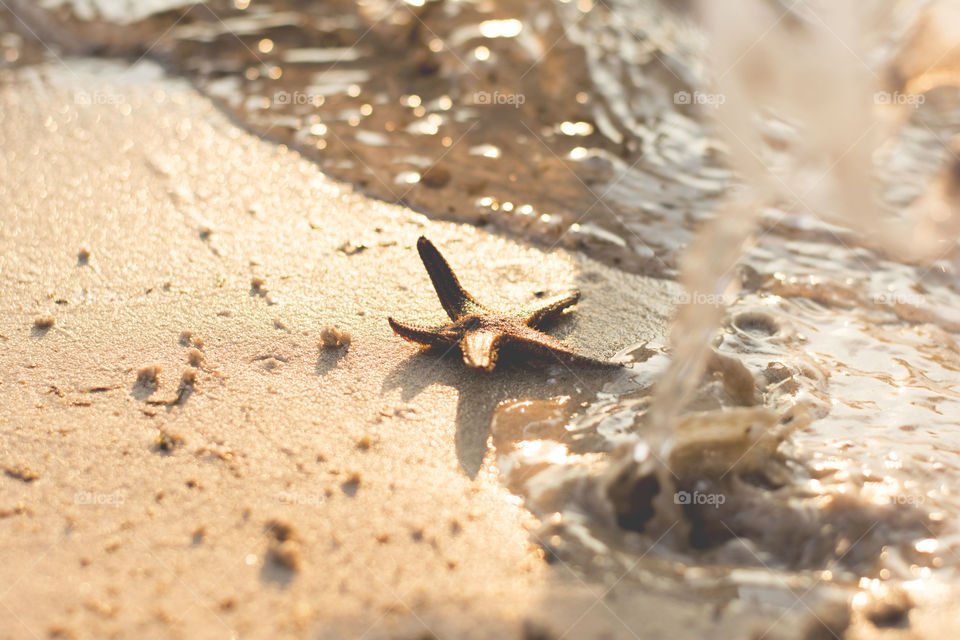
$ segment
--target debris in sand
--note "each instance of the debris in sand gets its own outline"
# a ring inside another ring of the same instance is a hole
[[[47,629],[47,634],[49,638],[56,639],[72,639],[77,637],[77,634],[72,627],[60,624],[51,624]]]
[[[49,330],[55,325],[56,321],[54,317],[49,315],[38,316],[34,321],[34,325],[37,329],[42,330]]]
[[[121,388],[122,385],[99,384],[81,388],[79,392],[86,393],[102,393],[112,391]]]
[[[182,446],[185,442],[185,438],[178,433],[172,433],[165,430],[161,429],[154,441],[154,448],[158,451],[168,454],[173,452],[176,448]]]
[[[235,455],[227,443],[219,443],[221,444],[210,443],[212,444],[200,447],[194,451],[195,455],[200,456],[206,455],[217,458],[223,461],[228,462],[234,459]]]
[[[77,257],[77,262],[78,266],[85,266],[89,264],[91,253],[89,249],[83,246],[79,251]]]
[[[10,517],[16,515],[21,515],[25,514],[32,515],[34,511],[25,506],[23,502],[18,502],[12,507],[0,507],[0,519]]]
[[[170,406],[183,404],[193,391],[196,383],[197,375],[196,369],[191,368],[183,371],[178,387],[176,396],[172,399],[160,400],[146,400],[149,405],[163,405]]]
[[[294,526],[287,522],[278,518],[273,518],[266,523],[265,528],[277,541],[282,542],[289,540],[295,541],[299,541],[299,536]]]
[[[11,477],[22,481],[28,483],[32,482],[39,478],[39,475],[27,466],[22,464],[14,466],[4,466],[3,470],[5,474]]]
[[[266,523],[266,529],[272,538],[268,552],[268,558],[288,570],[297,571],[301,565],[300,538],[295,528],[290,523],[277,519],[272,519]]]
[[[342,490],[348,497],[354,497],[356,494],[360,485],[361,479],[360,475],[356,473],[352,473],[345,482],[340,485]]]
[[[333,325],[328,325],[321,328],[320,335],[321,340],[320,345],[321,348],[336,348],[350,345],[352,338],[350,333],[346,331],[342,331]]]
[[[272,306],[280,303],[272,292],[266,287],[266,282],[264,278],[259,276],[255,276],[251,278],[251,287],[250,294],[260,296],[265,300],[267,304]]]
[[[372,445],[372,438],[368,435],[364,435],[357,440],[356,445],[357,449],[364,451],[369,450]]]
[[[159,364],[151,364],[140,368],[137,372],[136,384],[143,387],[156,387],[158,384],[158,378],[161,368]]]
[[[337,251],[345,255],[350,256],[356,255],[364,251],[370,247],[367,244],[354,241],[346,241],[337,248]]]
[[[274,562],[291,571],[297,571],[301,565],[301,557],[299,544],[293,541],[287,541],[275,545],[271,547],[269,553]]]
[[[200,337],[194,336],[193,332],[189,330],[183,330],[180,334],[178,339],[179,345],[187,347],[192,346],[201,350],[204,348],[204,340]]]
[[[187,358],[188,362],[191,366],[198,367],[201,365],[204,359],[204,355],[202,351],[201,351],[195,347],[193,347],[188,350],[187,354]]]
[[[182,404],[192,392],[196,383],[196,379],[197,375],[195,369],[188,369],[183,372],[178,389],[177,396],[173,402],[173,404]]]

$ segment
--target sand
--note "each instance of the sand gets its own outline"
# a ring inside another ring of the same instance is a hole
[[[322,175],[310,161],[240,130],[185,82],[166,78],[157,66],[73,59],[60,64],[5,73],[0,90],[0,399],[0,638],[71,637],[566,638],[745,637],[804,637],[817,623],[805,605],[790,612],[740,603],[719,611],[711,604],[621,585],[620,575],[584,577],[561,563],[548,563],[535,536],[537,522],[500,482],[488,432],[491,413],[500,400],[596,393],[610,373],[512,366],[482,376],[465,368],[458,357],[423,354],[391,333],[385,317],[427,322],[442,321],[442,311],[416,254],[415,241],[424,233],[445,253],[469,290],[489,304],[528,304],[536,292],[552,295],[580,288],[583,302],[552,331],[586,354],[601,357],[665,332],[677,291],[672,284],[617,272],[573,253],[530,246],[469,226],[433,221],[408,209],[371,199]],[[946,624],[928,614],[928,629]]]
[[[492,303],[527,303],[536,290],[555,294],[579,286],[585,301],[556,331],[586,353],[603,356],[662,331],[669,308],[668,286],[617,273],[562,251],[543,252],[470,227],[432,222],[413,211],[369,199],[325,177],[308,161],[239,130],[187,84],[166,78],[157,67],[72,59],[66,64],[7,73],[0,94],[2,233],[0,240],[0,382],[1,476],[0,636],[14,637],[135,635],[141,637],[319,636],[324,637],[516,637],[540,627],[561,633],[574,622],[625,633],[623,626],[577,578],[549,566],[528,533],[532,518],[498,480],[486,430],[496,402],[515,396],[547,397],[602,383],[593,373],[513,368],[480,377],[454,358],[420,355],[386,326],[387,314],[410,320],[439,320],[443,314],[414,248],[418,235],[426,234],[443,249],[475,295]],[[321,329],[329,324],[352,335],[350,345],[321,348]]]

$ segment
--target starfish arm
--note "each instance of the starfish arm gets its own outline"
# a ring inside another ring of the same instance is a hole
[[[456,320],[467,314],[487,310],[463,289],[452,269],[434,245],[426,237],[422,236],[417,241],[417,249],[443,307],[450,318]]]
[[[388,322],[393,331],[398,335],[408,341],[425,346],[449,346],[455,341],[442,329],[432,329],[406,323],[400,322],[388,316]]]
[[[467,332],[460,341],[460,346],[465,364],[473,369],[485,371],[492,371],[496,364],[500,343],[505,335],[493,330],[480,330]]]
[[[510,333],[503,336],[502,342],[516,349],[551,362],[556,361],[560,363],[599,368],[620,368],[621,364],[581,355],[572,351],[568,345],[548,335],[529,328],[524,328]]]
[[[565,309],[576,304],[580,299],[580,292],[576,291],[568,295],[550,300],[545,304],[533,310],[528,310],[523,319],[524,324],[532,328],[537,328],[561,315]]]

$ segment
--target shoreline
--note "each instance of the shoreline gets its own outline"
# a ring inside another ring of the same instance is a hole
[[[815,638],[835,623],[851,638],[873,638],[878,631],[860,616],[853,623],[831,609],[781,606],[775,596],[678,594],[652,579],[644,585],[600,572],[588,580],[561,562],[549,561],[534,532],[539,523],[501,482],[490,441],[489,416],[501,400],[596,393],[608,379],[603,374],[509,367],[483,377],[465,368],[459,358],[422,354],[390,331],[386,315],[428,323],[444,317],[414,244],[423,233],[439,246],[467,289],[492,306],[529,303],[537,291],[549,296],[580,288],[582,301],[549,332],[586,354],[607,358],[625,347],[661,336],[669,320],[678,285],[616,271],[563,248],[551,251],[468,225],[432,220],[401,206],[378,201],[323,175],[315,164],[243,130],[185,81],[166,76],[158,65],[71,58],[65,62],[4,72],[0,92],[0,189],[8,206],[0,239],[0,389],[6,401],[0,405],[0,529],[8,542],[0,553],[5,593],[0,594],[0,626],[14,638],[161,634],[172,637],[467,638],[622,637]],[[951,631],[949,593],[931,594],[896,637],[937,637]],[[349,348],[317,348],[327,324],[351,333]]]

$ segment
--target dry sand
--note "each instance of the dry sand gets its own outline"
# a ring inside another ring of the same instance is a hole
[[[779,617],[732,612],[715,621],[712,608],[635,590],[609,589],[618,576],[587,584],[565,566],[547,564],[529,529],[537,523],[500,483],[488,441],[489,416],[498,401],[513,397],[546,397],[597,390],[610,374],[513,367],[484,376],[468,371],[457,358],[421,354],[391,333],[385,319],[440,320],[442,312],[414,248],[418,235],[426,234],[444,251],[471,292],[489,303],[526,303],[540,289],[554,295],[579,286],[584,302],[554,331],[585,353],[602,357],[663,332],[670,310],[670,285],[620,273],[563,250],[543,251],[467,226],[432,221],[407,209],[372,200],[321,175],[312,163],[240,130],[185,83],[164,77],[158,67],[74,59],[65,64],[6,73],[0,91],[0,301],[0,536],[0,637],[393,637],[408,638],[749,637]],[[327,324],[351,333],[347,347],[317,348]]]

